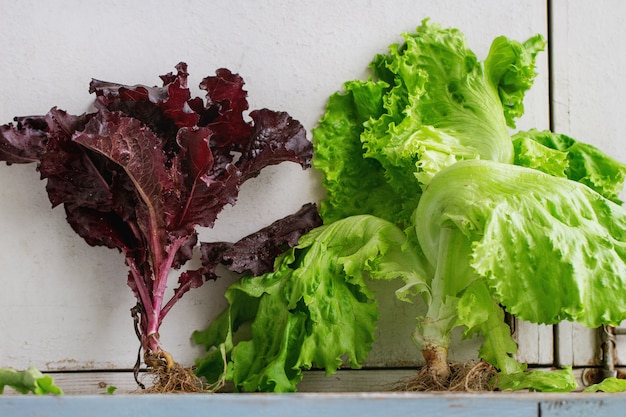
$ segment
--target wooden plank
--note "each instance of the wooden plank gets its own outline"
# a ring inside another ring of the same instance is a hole
[[[554,400],[542,401],[540,405],[540,417],[582,417],[602,415],[611,416],[620,416],[624,414],[624,407],[626,407],[626,398],[620,395],[610,395],[594,396],[590,398],[586,398],[582,395],[571,398],[564,397]]]
[[[90,417],[118,416],[155,417],[180,415],[209,416],[218,415],[290,417],[294,416],[305,417],[360,415],[374,417],[427,415],[444,415],[450,417],[488,417],[492,416],[527,417],[572,417],[596,415],[622,415],[626,402],[626,397],[619,395],[593,394],[510,394],[503,393],[469,394],[386,393],[301,393],[291,394],[142,395],[39,397],[28,396],[12,397],[0,397],[0,415],[14,417],[63,415],[67,417],[82,416],[88,413]]]
[[[553,326],[543,325],[539,325],[516,319],[513,336],[518,344],[518,351],[516,358],[519,362],[536,365],[549,365],[554,363],[553,350]]]
[[[12,397],[0,398],[0,415],[16,417],[55,415],[62,415],[66,417],[83,416],[87,411],[90,417],[127,416],[140,417],[183,416],[187,415],[204,416],[234,415],[238,417],[269,416],[276,417],[363,416],[376,417],[426,415],[445,415],[451,417],[499,417],[504,415],[512,417],[529,417],[538,415],[538,398],[509,395],[486,394],[482,395],[454,395],[386,393],[313,394],[226,394],[204,395],[150,395],[50,397],[35,398],[31,397]]]
[[[300,392],[292,394],[235,394],[139,395],[131,372],[84,372],[51,374],[67,394],[60,397],[40,397],[19,395],[8,391],[0,399],[0,416],[18,417],[35,415],[42,416],[81,416],[88,412],[90,417],[111,416],[156,417],[176,415],[207,415],[234,414],[238,416],[293,416],[303,417],[324,415],[330,417],[362,414],[367,416],[416,415],[476,416],[538,416],[586,416],[606,412],[610,415],[617,415],[626,405],[626,397],[619,395],[593,394],[540,394],[523,392],[511,393],[417,393],[391,392],[390,388],[397,380],[412,376],[415,370],[341,370],[335,375],[327,377],[321,371],[308,371],[299,386]],[[110,384],[119,387],[113,395],[101,395]]]
[[[558,366],[575,366],[580,367],[595,366],[598,364],[596,351],[598,347],[596,329],[590,329],[576,323],[566,322],[562,322],[557,326],[558,350]]]

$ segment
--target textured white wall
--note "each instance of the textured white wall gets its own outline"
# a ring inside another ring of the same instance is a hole
[[[385,51],[389,43],[400,41],[399,33],[413,30],[424,18],[463,30],[476,53],[483,59],[493,38],[502,34],[521,41],[537,33],[547,34],[547,6],[542,0],[393,0],[295,1],[279,0],[181,1],[62,0],[34,1],[0,0],[0,123],[10,122],[14,116],[44,114],[54,105],[76,114],[86,111],[93,98],[87,92],[91,77],[128,84],[159,84],[158,75],[170,72],[179,61],[188,62],[191,87],[222,66],[245,77],[251,109],[263,107],[287,111],[310,131],[322,113],[327,97],[349,79],[366,77],[366,67],[376,53]],[[52,211],[34,166],[8,166],[0,165],[0,366],[25,367],[32,364],[44,369],[83,369],[128,368],[133,365],[138,347],[129,312],[135,301],[126,285],[126,270],[121,255],[111,250],[89,247],[66,225],[61,208]],[[214,230],[203,232],[203,238],[236,239],[282,216],[294,212],[303,203],[320,199],[319,178],[290,164],[271,169],[243,188],[238,205],[224,212]],[[188,293],[175,307],[162,329],[162,340],[179,361],[191,364],[196,352],[189,339],[192,331],[202,327],[224,306],[222,295],[227,279]],[[408,338],[414,323],[410,307],[394,311],[392,296],[384,304],[380,341],[372,355],[371,364],[413,364],[418,357]],[[549,111],[547,53],[539,58],[539,79],[526,101],[527,113],[519,128],[547,128]],[[461,344],[453,349],[452,355],[461,358],[473,354],[471,341],[468,349]],[[616,124],[609,137],[597,139],[611,145],[620,136]],[[600,85],[602,99],[613,93],[609,86]]]

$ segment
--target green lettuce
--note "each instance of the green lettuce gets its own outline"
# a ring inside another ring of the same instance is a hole
[[[461,161],[440,172],[425,191],[415,213],[416,234],[424,254],[436,272],[431,286],[433,299],[423,320],[428,326],[426,331],[419,328],[415,336],[421,346],[447,346],[451,329],[460,325],[466,326],[467,332],[478,331],[486,340],[480,355],[505,373],[514,373],[521,370],[510,356],[516,352],[512,344],[502,345],[508,338],[504,333],[490,331],[491,326],[501,321],[499,305],[518,318],[532,322],[550,324],[565,320],[575,321],[589,327],[597,327],[603,324],[616,325],[626,318],[626,241],[626,211],[582,183],[546,174],[537,170],[489,161]],[[498,315],[494,321],[490,313]]]
[[[304,369],[309,369],[314,365],[325,368],[327,374],[334,373],[345,361],[357,369],[370,352],[378,310],[373,294],[365,282],[367,272],[382,278],[390,274],[405,273],[407,282],[412,282],[423,266],[421,256],[403,248],[405,234],[390,222],[368,215],[362,215],[321,227],[302,237],[298,245],[282,255],[276,262],[275,271],[258,277],[244,277],[227,290],[226,295],[229,305],[207,330],[193,333],[195,342],[213,349],[197,363],[197,372],[211,381],[232,380],[237,391],[295,391]]]
[[[524,390],[544,392],[570,392],[577,388],[577,383],[572,371],[572,367],[564,367],[563,369],[551,371],[541,371],[525,372],[510,374],[500,374],[498,378],[498,389],[505,391],[511,391]]]
[[[429,23],[426,18],[413,34],[404,33],[405,43],[390,45],[388,54],[378,54],[370,65],[374,77],[366,81],[355,80],[344,83],[344,91],[336,93],[330,97],[325,114],[314,129],[314,166],[324,174],[323,184],[329,194],[320,207],[322,217],[328,222],[356,214],[372,214],[400,225],[408,225],[423,188],[438,171],[461,159],[488,159],[509,163],[513,163],[514,151],[508,129],[515,126],[515,118],[523,114],[523,97],[535,79],[535,57],[546,45],[540,34],[522,43],[501,36],[495,39],[483,63],[468,47],[464,36],[459,30]]]
[[[42,374],[39,370],[32,366],[25,370],[20,371],[10,368],[0,368],[0,394],[2,394],[6,385],[18,392],[24,394],[31,393],[37,395],[44,395],[49,394],[60,395],[64,393],[59,387],[54,384],[54,380],[51,376]]]
[[[351,216],[318,228],[303,236],[298,246],[283,254],[276,264],[275,271],[259,277],[244,277],[225,293],[230,305],[207,330],[194,334],[196,343],[215,348],[198,364],[198,372],[212,380],[223,378],[234,381],[238,391],[294,391],[303,371],[316,365],[333,374],[345,361],[357,369],[370,351],[378,312],[376,302],[366,278],[389,280],[400,278],[405,284],[395,290],[399,300],[423,299],[428,307],[425,316],[419,317],[412,337],[433,370],[445,376],[451,331],[462,326],[467,337],[477,332],[484,340],[478,354],[501,371],[499,388],[562,391],[574,389],[567,370],[552,372],[529,372],[512,357],[518,349],[504,320],[503,307],[518,318],[538,323],[556,323],[563,320],[575,321],[589,327],[619,323],[626,318],[626,263],[626,211],[584,184],[529,168],[483,160],[458,161],[435,176],[423,194],[414,216],[414,227],[403,230],[388,221],[369,215]]]
[[[355,80],[345,83],[343,92],[331,95],[326,112],[314,130],[314,165],[322,174],[327,197],[321,204],[320,212],[326,225],[302,238],[298,247],[287,253],[276,263],[274,272],[261,277],[245,277],[226,292],[229,306],[209,329],[194,335],[196,342],[206,347],[209,353],[198,361],[198,373],[211,381],[233,380],[237,389],[286,391],[293,390],[301,377],[301,370],[314,365],[332,372],[345,360],[354,367],[359,366],[373,340],[377,308],[373,297],[362,280],[363,270],[376,279],[404,278],[404,285],[395,292],[401,300],[413,302],[417,296],[432,304],[434,298],[429,290],[434,270],[423,254],[413,227],[413,214],[424,190],[438,171],[460,160],[492,159],[505,163],[513,163],[514,150],[508,130],[523,111],[523,97],[535,78],[535,56],[546,44],[539,34],[523,43],[500,37],[494,40],[484,63],[466,46],[465,38],[460,31],[429,23],[426,18],[413,34],[403,34],[405,43],[390,45],[388,54],[378,54],[370,65],[373,77],[366,81]],[[342,333],[361,335],[336,341],[328,333],[337,325],[359,328],[359,332],[343,328]],[[353,303],[319,311],[320,307],[334,305],[327,288]],[[341,312],[358,311],[365,308],[368,314],[353,314],[338,323],[335,316]],[[501,319],[501,332],[507,331]]]
[[[519,132],[512,137],[515,150],[515,164],[534,168],[556,176],[566,177],[572,180],[583,183],[607,198],[622,205],[619,195],[622,190],[624,181],[626,177],[626,165],[607,155],[602,151],[592,145],[578,141],[566,135],[547,131],[531,130],[524,132]]]
[[[294,391],[302,370],[317,365],[332,374],[343,362],[358,368],[370,349],[377,316],[376,301],[367,286],[367,278],[387,280],[400,301],[425,303],[427,313],[417,318],[412,338],[425,359],[427,369],[442,382],[449,376],[448,352],[452,329],[462,328],[466,337],[481,335],[483,342],[477,355],[499,369],[501,389],[572,390],[571,370],[530,372],[514,358],[518,348],[504,319],[504,312],[535,323],[555,323],[568,319],[590,327],[620,323],[626,316],[626,212],[618,204],[626,167],[593,147],[563,135],[533,130],[510,135],[509,130],[523,111],[523,97],[535,78],[535,58],[546,42],[538,35],[522,43],[501,37],[495,39],[484,62],[478,61],[459,31],[424,22],[399,45],[391,45],[388,54],[376,56],[371,65],[373,78],[346,82],[343,91],[332,95],[320,123],[313,131],[315,167],[322,173],[327,196],[319,209],[325,224],[303,236],[297,246],[277,260],[274,272],[260,277],[246,277],[227,291],[229,307],[214,324],[194,337],[210,351],[199,363],[199,373],[211,380],[233,380],[238,390]]]

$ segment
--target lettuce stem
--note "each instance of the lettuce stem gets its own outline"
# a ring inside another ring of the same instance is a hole
[[[469,255],[467,239],[458,229],[445,227],[440,230],[435,270],[431,285],[431,298],[426,315],[418,319],[416,329],[412,338],[422,352],[426,365],[437,378],[442,379],[446,378],[451,374],[448,362],[448,350],[450,343],[450,335],[453,328],[457,326],[457,308],[460,294],[474,279],[475,275],[468,270],[467,263],[460,260]]]

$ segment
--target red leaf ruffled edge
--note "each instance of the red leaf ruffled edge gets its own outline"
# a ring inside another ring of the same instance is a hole
[[[322,220],[314,203],[306,203],[297,212],[274,222],[270,225],[241,239],[235,243],[219,242],[201,242],[201,250],[203,267],[209,277],[214,277],[215,268],[220,264],[226,265],[229,270],[239,273],[248,272],[255,276],[273,271],[275,258],[290,247],[295,246],[302,235],[313,229],[322,225]]]
[[[274,260],[290,247],[297,245],[299,238],[304,234],[313,229],[322,225],[322,220],[314,203],[306,203],[298,212],[284,217],[234,243],[224,242],[201,242],[200,249],[201,253],[202,267],[196,270],[183,272],[180,276],[174,297],[164,309],[169,310],[174,301],[191,289],[201,286],[205,280],[218,278],[215,271],[220,264],[237,273],[249,273],[256,276],[272,271],[274,267]]]

